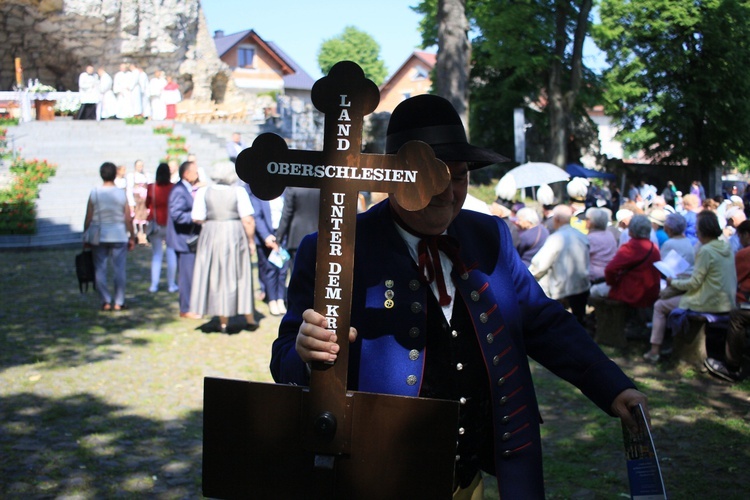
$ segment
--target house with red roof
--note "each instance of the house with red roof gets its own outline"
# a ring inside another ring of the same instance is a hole
[[[422,51],[414,51],[406,60],[380,87],[381,99],[375,112],[392,112],[397,105],[404,100],[414,96],[429,93],[432,88],[431,72],[436,62],[436,54]]]
[[[220,59],[230,67],[233,82],[238,91],[259,94],[275,92],[309,103],[311,89],[315,81],[302,68],[275,44],[260,37],[253,29],[226,35],[220,30],[215,31],[213,39]]]

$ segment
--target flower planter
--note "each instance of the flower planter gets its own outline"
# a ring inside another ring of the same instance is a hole
[[[54,106],[56,101],[52,100],[40,99],[36,99],[34,103],[36,111],[36,119],[40,121],[50,121],[54,120]]]

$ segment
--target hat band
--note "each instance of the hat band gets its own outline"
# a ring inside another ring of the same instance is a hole
[[[431,145],[453,143],[467,143],[464,127],[460,124],[454,124],[452,125],[445,125],[425,127],[414,129],[410,129],[388,135],[386,139],[386,152],[393,153],[397,152],[400,147],[407,142],[413,140],[419,140]]]

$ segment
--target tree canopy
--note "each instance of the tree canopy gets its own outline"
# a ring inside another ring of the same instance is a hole
[[[591,30],[596,42],[605,52],[610,67],[604,71],[604,100],[607,113],[616,118],[623,130],[620,136],[629,151],[644,150],[647,155],[664,163],[687,164],[694,171],[737,163],[745,155],[750,141],[750,2],[746,0],[602,0],[600,8],[601,22]]]
[[[586,106],[593,104],[597,88],[595,75],[583,65],[582,46],[588,29],[591,0],[466,0],[466,14],[471,26],[472,48],[472,66],[470,80],[470,97],[472,139],[512,156],[513,146],[513,108],[520,107],[526,108],[526,119],[532,126],[527,133],[527,146],[531,159],[549,161],[562,165],[579,157],[582,149],[596,142],[596,131],[586,114]],[[423,46],[433,45],[437,38],[436,11],[439,0],[423,0],[413,9],[425,16],[421,23]]]
[[[341,34],[326,40],[322,44],[318,52],[318,65],[323,74],[328,74],[333,65],[342,60],[349,60],[355,62],[363,69],[365,76],[379,86],[383,83],[388,72],[384,62],[380,57],[380,45],[367,33],[352,26],[347,26]]]

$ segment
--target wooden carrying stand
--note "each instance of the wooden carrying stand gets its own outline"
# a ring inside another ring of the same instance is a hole
[[[237,159],[237,173],[260,199],[272,199],[280,196],[286,186],[314,187],[321,190],[314,309],[327,317],[328,327],[336,332],[340,349],[336,364],[312,364],[310,387],[205,378],[204,405],[203,494],[211,498],[291,498],[318,499],[451,498],[458,426],[458,402],[368,393],[347,390],[348,351],[353,273],[357,196],[359,191],[392,192],[406,209],[419,210],[450,183],[449,171],[428,145],[415,140],[403,146],[397,155],[360,154],[363,117],[374,110],[379,102],[379,91],[356,64],[347,61],[336,64],[312,89],[312,103],[325,114],[324,151],[290,151],[281,137],[262,133]]]

